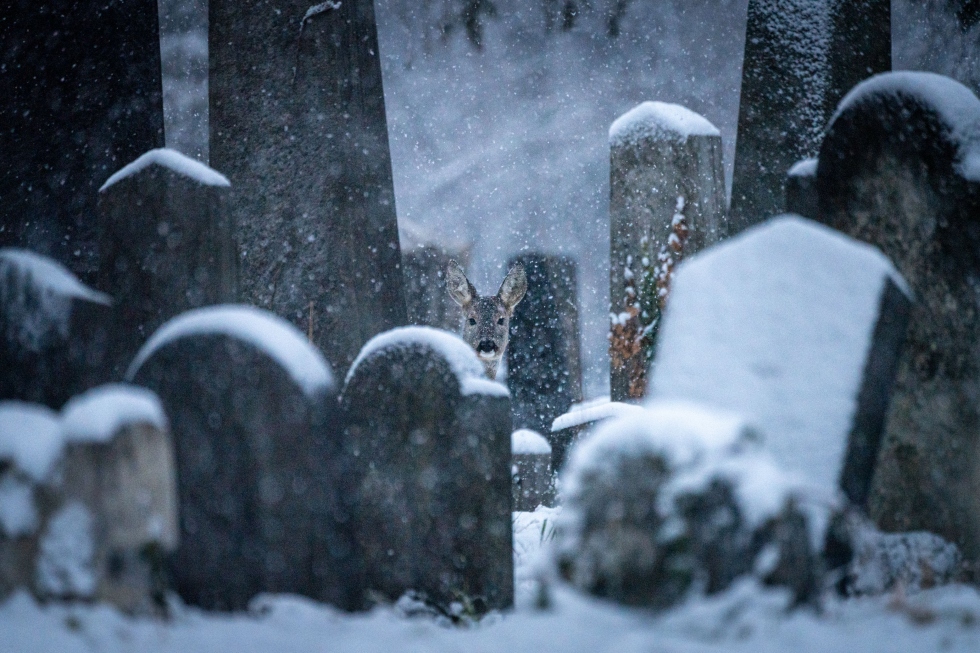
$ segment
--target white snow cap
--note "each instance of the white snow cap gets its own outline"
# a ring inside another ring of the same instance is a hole
[[[790,168],[787,174],[793,177],[814,177],[817,171],[818,159],[816,158],[809,158],[798,161]]]
[[[512,433],[511,439],[512,447],[512,454],[518,455],[529,454],[550,455],[552,451],[551,446],[543,436],[537,432],[529,429],[518,429]]]
[[[60,422],[56,413],[45,406],[19,401],[0,401],[0,460],[11,461],[16,468],[20,470],[36,482],[41,483],[48,479],[63,450],[64,439]]]
[[[640,406],[621,402],[612,402],[608,396],[599,399],[574,405],[565,413],[554,419],[551,428],[551,433],[577,426],[614,417],[629,415],[643,410]]]
[[[311,395],[326,387],[334,387],[334,380],[328,364],[320,352],[289,322],[269,312],[248,305],[220,305],[191,310],[171,319],[158,329],[140,350],[127,371],[126,378],[132,380],[144,362],[159,349],[181,338],[203,335],[224,335],[242,340],[258,348],[279,363],[306,394]]]
[[[0,253],[0,276],[6,276],[11,268],[15,268],[19,275],[30,280],[33,285],[45,292],[63,297],[80,299],[106,305],[112,304],[109,296],[98,292],[81,283],[67,268],[52,259],[28,250],[16,248],[1,248]]]
[[[841,101],[830,121],[831,125],[846,110],[875,96],[886,95],[904,95],[916,98],[936,111],[941,119],[950,128],[950,137],[958,146],[958,167],[960,174],[972,181],[980,182],[980,99],[966,86],[948,77],[930,72],[910,71],[880,73],[858,84]]]
[[[206,186],[230,187],[231,183],[225,176],[204,164],[188,157],[175,150],[163,148],[148,151],[109,177],[98,191],[102,192],[118,182],[124,179],[134,175],[152,165],[159,165]]]
[[[828,492],[837,487],[853,416],[883,292],[889,279],[908,294],[907,286],[889,260],[879,250],[812,221],[795,216],[781,216],[690,258],[678,267],[659,338],[656,362],[652,372],[650,397],[688,399],[738,412],[759,428],[778,464],[799,472]]]
[[[685,140],[690,136],[720,136],[719,130],[704,117],[680,105],[647,100],[615,120],[609,129],[609,141],[611,145],[633,142],[645,137],[665,137]]]
[[[348,371],[345,382],[349,382],[358,366],[364,361],[386,349],[422,345],[430,349],[446,360],[460,384],[460,391],[463,396],[476,394],[498,396],[510,396],[507,388],[501,384],[486,378],[483,367],[472,348],[456,335],[444,330],[423,326],[408,326],[395,328],[377,335],[364,345]]]
[[[152,391],[138,386],[125,384],[107,384],[87,391],[71,399],[62,409],[62,419],[65,438],[69,441],[88,442],[107,442],[123,428],[131,424],[144,423],[152,425],[161,430],[168,429],[168,422],[159,399]]]

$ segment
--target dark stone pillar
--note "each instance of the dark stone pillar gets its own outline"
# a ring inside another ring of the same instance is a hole
[[[213,0],[209,9],[210,85],[210,165],[226,174],[237,191],[231,205],[242,257],[242,301],[269,309],[309,332],[338,374],[343,375],[361,347],[373,335],[406,322],[392,176],[373,4],[372,0],[347,0],[331,3]]]
[[[85,282],[91,284],[97,263],[95,240],[97,189],[114,170],[148,150],[164,144],[157,4],[154,0],[110,0],[91,2],[9,0],[0,5],[0,126],[0,151],[4,152],[0,171],[0,244],[27,248],[57,259]]]
[[[784,174],[797,161],[817,154],[825,127],[833,109],[848,90],[867,76],[891,70],[891,10],[889,0],[819,0],[812,2],[797,2],[790,0],[749,0],[734,172],[731,197],[730,228],[734,233],[783,211]]]

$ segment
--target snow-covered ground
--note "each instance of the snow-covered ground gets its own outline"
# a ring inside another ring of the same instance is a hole
[[[564,587],[552,588],[548,609],[535,609],[537,557],[542,542],[547,540],[555,510],[541,509],[534,513],[515,513],[515,556],[518,603],[516,611],[488,616],[482,622],[464,628],[448,626],[427,617],[408,618],[397,606],[382,607],[365,614],[349,615],[299,596],[257,596],[249,613],[211,614],[180,606],[171,621],[128,617],[107,606],[38,605],[26,593],[18,593],[0,605],[0,651],[13,653],[50,652],[234,653],[343,652],[514,653],[525,651],[573,653],[630,652],[834,652],[888,653],[980,650],[980,594],[976,589],[954,584],[907,597],[901,593],[844,601],[828,598],[821,613],[804,610],[786,613],[786,595],[745,582],[711,599],[698,599],[662,614],[623,608],[581,595]]]

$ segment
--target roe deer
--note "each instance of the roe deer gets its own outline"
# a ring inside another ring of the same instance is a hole
[[[508,342],[509,334],[509,321],[516,306],[524,296],[527,289],[527,280],[523,266],[519,264],[510,269],[495,296],[480,296],[456,260],[450,260],[447,269],[447,288],[450,295],[462,308],[464,316],[462,338],[476,351],[489,379],[495,379],[497,368]]]

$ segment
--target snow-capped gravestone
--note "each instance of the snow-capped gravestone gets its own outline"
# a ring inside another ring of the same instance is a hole
[[[816,186],[816,173],[818,161],[814,158],[802,160],[793,165],[787,173],[785,181],[785,212],[800,215],[810,219],[817,220],[819,216],[818,196]]]
[[[109,339],[113,320],[110,298],[84,285],[64,267],[49,258],[22,249],[4,248],[0,250],[0,381],[0,399],[17,399],[45,404],[53,408],[60,408],[68,398],[109,378],[108,362],[111,356]]]
[[[858,3],[848,0],[749,0],[731,202],[730,229],[733,234],[783,211],[785,173],[796,161],[817,155],[827,121],[840,99],[856,84],[871,75],[891,70],[891,3],[887,0],[866,0]]]
[[[798,216],[784,216],[768,221],[689,260],[679,268],[661,333],[653,376],[652,397],[694,400],[736,412],[757,425],[778,464],[806,476],[815,486],[832,493],[838,486],[852,503],[865,508],[883,430],[883,425],[911,306],[906,284],[881,251]]]
[[[455,260],[465,269],[469,260],[471,245],[435,236],[414,223],[404,219],[399,221],[399,226],[407,317],[409,324],[435,327],[455,332],[459,330],[462,316],[459,307],[446,290],[445,272],[450,260]]]
[[[57,414],[44,406],[17,401],[0,401],[0,598],[4,598],[17,588],[35,588],[35,562],[39,553],[39,539],[46,515],[58,504],[57,495],[53,488],[58,462],[63,450],[63,438]]]
[[[551,447],[542,435],[529,429],[519,429],[511,434],[513,511],[534,511],[539,505],[552,503],[554,496],[551,461],[552,453]]]
[[[228,210],[229,181],[216,171],[173,150],[157,149],[146,153],[108,178],[99,191],[98,260],[96,286],[111,294],[115,301],[116,320],[113,340],[114,378],[120,378],[142,344],[166,320],[189,309],[234,301],[236,297],[238,254]]]
[[[599,422],[612,418],[629,415],[643,410],[640,406],[621,402],[611,402],[607,396],[602,398],[573,405],[569,411],[555,418],[550,428],[550,439],[552,450],[552,467],[555,472],[560,472],[564,466],[570,449],[581,437],[586,431]]]
[[[365,345],[348,374],[341,401],[344,418],[344,452],[353,467],[350,474],[356,485],[349,507],[364,563],[363,600],[379,595],[394,601],[411,589],[444,608],[457,600],[476,612],[507,607],[513,604],[513,570],[511,508],[511,422],[506,388],[487,379],[474,351],[454,334],[426,327],[405,327],[380,334]]]
[[[818,554],[827,520],[826,497],[815,496],[795,477],[782,471],[761,447],[757,434],[738,416],[683,402],[652,402],[641,414],[609,420],[574,449],[562,481],[563,509],[555,528],[555,558],[560,576],[587,592],[630,605],[665,608],[681,601],[697,589],[709,594],[725,590],[737,577],[753,574],[766,584],[788,587],[796,604],[815,600],[819,589]]]
[[[129,612],[150,613],[165,606],[165,555],[177,549],[178,535],[176,471],[168,422],[156,394],[144,388],[119,384],[97,387],[71,399],[60,412],[65,443],[64,460],[59,488],[64,503],[48,524],[50,543],[42,539],[38,571],[39,593],[53,597],[66,596],[61,557],[64,548],[80,544],[59,538],[80,536],[73,532],[58,533],[59,523],[77,521],[80,529],[87,530],[91,539],[92,573],[96,583],[92,596]]]
[[[259,592],[292,592],[345,606],[351,548],[340,527],[345,518],[336,511],[340,483],[336,391],[330,368],[318,351],[298,331],[282,319],[250,306],[218,306],[192,310],[168,321],[143,346],[126,375],[132,382],[151,388],[159,395],[172,426],[177,468],[181,543],[169,566],[178,591],[185,601],[213,609],[241,609]]]
[[[572,404],[582,400],[582,379],[578,316],[576,269],[574,261],[568,257],[539,254],[523,254],[510,260],[508,270],[519,264],[523,265],[527,280],[527,290],[523,299],[516,307],[510,322],[510,339],[506,350],[507,364],[507,385],[511,394],[511,405],[514,426],[546,433],[555,417],[567,411]]]
[[[115,2],[82,2],[54,0],[42,3],[18,2],[3,4],[0,41],[5,44],[0,59],[0,125],[0,150],[4,153],[0,186],[0,246],[24,247],[54,258],[90,285],[97,266],[95,239],[97,188],[121,164],[154,147],[161,147],[164,141],[157,3],[153,0],[123,0]]]
[[[610,332],[610,379],[612,400],[621,401],[643,397],[646,389],[646,374],[653,352],[659,318],[672,267],[681,258],[726,236],[725,217],[726,204],[720,133],[707,119],[681,106],[657,102],[644,102],[616,120],[610,128],[610,293],[612,322]]]
[[[230,204],[241,252],[241,301],[271,310],[307,332],[338,374],[344,373],[363,344],[377,333],[407,323],[380,63],[373,0],[312,1],[292,0],[277,3],[212,0],[209,4],[210,164],[227,175],[236,191]]]
[[[980,257],[980,101],[970,90],[953,80],[929,73],[903,72],[877,76],[856,87],[840,105],[821,148],[817,176],[821,222],[882,248],[909,282],[916,297],[886,429],[886,437],[872,494],[871,515],[883,530],[923,530],[935,532],[958,546],[969,563],[980,561],[980,449],[976,446],[980,407],[980,308],[976,281]]]

